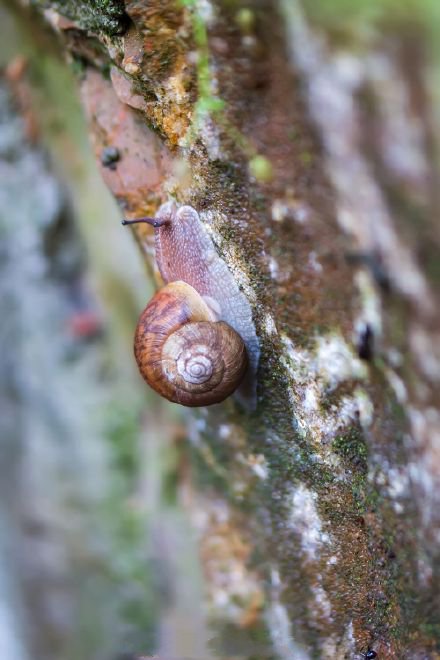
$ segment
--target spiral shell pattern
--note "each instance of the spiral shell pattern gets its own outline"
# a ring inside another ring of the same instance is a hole
[[[200,406],[218,403],[231,394],[239,385],[246,371],[247,357],[245,345],[239,334],[223,321],[216,321],[212,312],[194,288],[182,282],[173,282],[162,289],[155,295],[142,314],[137,327],[135,338],[135,355],[142,376],[157,392],[171,401],[188,406]]]

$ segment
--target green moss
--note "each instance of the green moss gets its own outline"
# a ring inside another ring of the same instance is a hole
[[[106,435],[111,446],[112,456],[116,470],[130,483],[135,479],[138,473],[138,442],[139,426],[137,414],[133,408],[127,408],[116,403],[110,407],[107,414]]]
[[[385,26],[400,30],[407,28],[412,31],[421,29],[426,32],[426,44],[435,58],[437,71],[440,64],[439,36],[440,28],[440,3],[436,0],[304,0],[304,8],[310,19],[317,25],[324,28],[330,36],[338,42],[348,43],[355,48],[362,47],[362,43],[366,43],[382,31]]]
[[[312,164],[313,160],[313,154],[308,151],[304,151],[299,154],[300,163],[301,162],[304,166],[308,166]]]
[[[272,652],[272,642],[267,629],[263,624],[256,625],[240,629],[231,624],[225,624],[222,626],[217,626],[213,631],[213,637],[210,644],[211,649],[214,653],[215,657],[219,655],[224,655],[224,649],[228,648],[228,656],[232,655],[246,658],[246,660],[258,660],[262,658],[266,660],[275,660],[276,656]]]
[[[256,19],[255,12],[247,7],[243,7],[238,10],[235,16],[235,21],[241,31],[245,34],[251,34],[254,30]]]
[[[211,447],[206,445],[191,448],[191,463],[194,467],[194,473],[196,476],[198,484],[201,490],[205,489],[209,490],[213,489],[221,492],[226,499],[233,500],[232,491],[232,483],[230,477],[231,473],[227,468],[232,458],[223,443],[213,442]]]
[[[117,610],[117,616],[124,626],[124,651],[134,651],[140,648],[153,649],[156,641],[157,620],[160,615],[154,581],[155,570],[146,557],[145,549],[148,544],[149,521],[146,517],[144,508],[133,507],[133,497],[136,491],[140,467],[139,424],[139,410],[137,405],[125,406],[116,401],[112,401],[105,411],[106,423],[105,432],[110,445],[110,460],[113,464],[113,478],[110,489],[99,508],[99,520],[103,522],[106,530],[105,547],[106,556],[102,566],[107,584],[111,585]],[[83,622],[86,629],[88,622]]]
[[[249,162],[249,170],[252,176],[259,182],[269,182],[273,177],[273,169],[271,164],[269,160],[263,156],[258,154],[252,158]]]
[[[368,453],[367,447],[361,431],[358,426],[350,429],[347,433],[337,436],[334,440],[332,446],[333,450],[340,456],[361,468],[366,469],[366,461]]]
[[[189,141],[192,141],[202,122],[205,114],[219,114],[224,108],[224,101],[214,94],[209,62],[210,56],[208,42],[208,35],[206,26],[202,16],[198,9],[196,0],[180,0],[180,4],[188,10],[191,22],[194,40],[198,54],[196,68],[198,92],[198,98],[194,106],[194,118],[192,127],[187,137]]]
[[[125,13],[123,0],[34,0],[34,3],[45,8],[50,8],[54,9],[64,16],[78,23],[81,28],[95,32],[100,32],[111,36],[123,33],[127,26],[128,18]]]
[[[422,633],[428,637],[440,640],[440,622],[435,621],[431,622],[426,621],[421,623],[421,629]],[[436,650],[440,650],[440,643],[439,645]]]
[[[270,181],[272,177],[272,166],[269,160],[258,154],[254,145],[227,117],[225,110],[226,102],[215,93],[210,66],[210,54],[207,27],[202,14],[199,9],[197,0],[179,0],[180,5],[186,8],[189,13],[197,55],[196,69],[198,96],[193,108],[193,119],[185,140],[188,145],[194,143],[203,126],[207,116],[213,117],[219,126],[225,130],[225,137],[234,147],[238,147],[250,160],[249,167],[252,175],[260,182]],[[255,14],[250,10],[245,9],[243,13],[236,14],[247,23],[246,31],[255,22]]]
[[[438,256],[438,252],[433,250],[429,255],[427,259],[424,260],[425,270],[430,280],[435,283],[440,283],[440,260]]]

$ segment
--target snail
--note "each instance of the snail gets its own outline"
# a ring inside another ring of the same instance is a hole
[[[134,352],[141,375],[152,388],[169,400],[187,406],[204,406],[221,402],[237,390],[241,401],[250,408],[254,408],[256,399],[256,373],[259,355],[259,346],[249,302],[238,286],[231,272],[216,251],[211,239],[196,210],[189,206],[177,206],[173,201],[160,206],[156,216],[123,221],[123,225],[145,222],[155,227],[156,260],[165,286],[156,293],[141,314],[135,333]]]

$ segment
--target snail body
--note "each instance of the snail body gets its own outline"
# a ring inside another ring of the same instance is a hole
[[[246,297],[240,290],[226,264],[217,254],[212,241],[197,212],[190,206],[177,207],[175,203],[170,202],[161,206],[155,218],[125,221],[125,225],[144,220],[155,227],[155,243],[157,264],[165,286],[155,295],[141,315],[135,332],[135,356],[142,376],[159,394],[172,401],[188,406],[202,406],[220,402],[237,389],[243,403],[251,408],[255,408],[256,392],[256,372],[259,354],[259,348],[250,305]]]

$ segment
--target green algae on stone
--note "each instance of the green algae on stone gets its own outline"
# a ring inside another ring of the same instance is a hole
[[[78,23],[81,28],[95,32],[101,32],[110,36],[121,34],[125,31],[128,23],[124,8],[124,0],[34,0],[35,3],[45,8],[50,8],[54,9],[64,16]]]
[[[367,447],[361,430],[360,430],[355,427],[351,427],[347,433],[337,436],[333,442],[332,446],[335,452],[342,456],[345,459],[357,465],[365,467],[365,462],[367,458]]]

